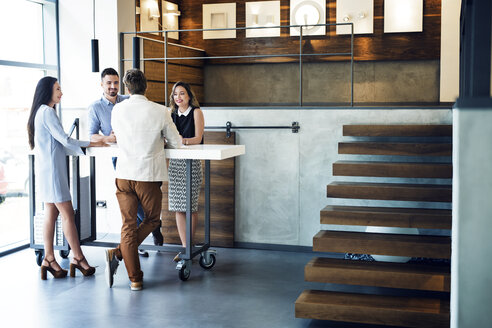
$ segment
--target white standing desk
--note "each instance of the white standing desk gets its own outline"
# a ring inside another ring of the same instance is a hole
[[[172,159],[186,159],[187,184],[186,239],[187,248],[167,244],[160,246],[140,244],[140,249],[155,250],[182,251],[182,256],[176,267],[180,279],[184,281],[190,277],[192,258],[200,254],[200,265],[206,269],[212,268],[215,263],[215,251],[209,249],[210,245],[210,160],[223,160],[245,154],[245,145],[219,145],[207,144],[205,145],[198,145],[184,146],[178,149],[165,149],[166,157]],[[191,163],[193,159],[205,160],[205,244],[200,246],[193,246],[192,234],[191,205]],[[115,247],[118,243],[96,241],[96,199],[95,162],[96,158],[111,157],[118,157],[118,145],[112,145],[108,147],[92,147],[86,149],[86,156],[90,156],[90,209],[91,231],[90,237],[81,240],[81,244],[86,245],[108,247]],[[76,224],[80,234],[80,213],[78,213],[78,207],[80,200],[80,177],[78,160],[79,156],[74,155],[73,174],[73,202],[76,213]],[[30,154],[30,171],[32,184],[34,187],[34,156]],[[30,193],[31,201],[31,223],[35,210],[34,193]],[[38,261],[42,245],[35,245],[31,241],[31,247],[37,249]]]
[[[167,158],[178,159],[189,159],[212,160],[221,160],[245,154],[245,145],[225,145],[206,144],[200,145],[182,146],[182,148],[176,149],[165,149],[166,155]],[[87,148],[86,153],[87,156],[102,157],[118,157],[118,148],[115,144],[108,147],[95,147]]]

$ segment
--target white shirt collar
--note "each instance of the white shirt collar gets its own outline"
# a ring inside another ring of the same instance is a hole
[[[187,110],[183,113],[180,112],[178,108],[178,111],[177,109],[178,117],[183,116],[188,116],[188,115],[190,112],[192,108],[191,107],[190,105]]]

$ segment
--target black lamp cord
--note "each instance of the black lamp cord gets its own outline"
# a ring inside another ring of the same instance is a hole
[[[95,39],[95,0],[93,0],[93,39]]]

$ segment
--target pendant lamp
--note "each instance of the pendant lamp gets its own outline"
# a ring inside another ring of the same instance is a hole
[[[95,37],[95,0],[93,0],[93,38],[91,41],[91,46],[92,66],[92,72],[99,72],[99,58],[98,45],[98,41]]]
[[[140,69],[140,38],[136,36],[134,36],[132,42],[133,40],[133,68],[136,69]]]
[[[132,40],[133,52],[132,65],[134,69],[140,69],[140,40],[138,36],[137,35],[137,17],[136,4],[136,0],[135,3],[135,35]]]

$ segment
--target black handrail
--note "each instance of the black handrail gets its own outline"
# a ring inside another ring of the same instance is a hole
[[[300,127],[298,122],[292,122],[291,126],[232,126],[232,122],[228,121],[225,126],[206,126],[205,129],[210,130],[222,129],[226,129],[226,136],[228,139],[231,135],[231,131],[232,129],[236,130],[241,129],[291,129],[293,134],[294,133],[298,133]]]

